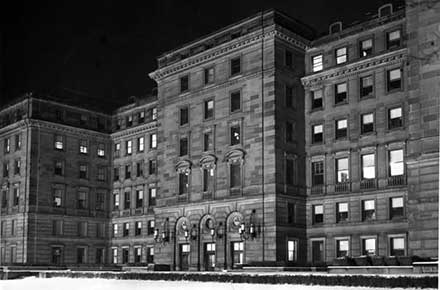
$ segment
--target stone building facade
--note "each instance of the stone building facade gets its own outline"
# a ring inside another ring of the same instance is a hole
[[[378,15],[360,24],[343,29],[340,23],[332,25],[329,35],[317,38],[309,27],[281,13],[271,10],[248,18],[160,56],[157,69],[149,75],[157,84],[157,95],[137,100],[109,114],[36,95],[29,95],[0,111],[1,195],[1,264],[52,265],[132,265],[163,264],[174,270],[214,270],[235,268],[244,264],[265,265],[302,265],[330,263],[337,257],[367,255],[436,257],[438,228],[438,67],[439,32],[438,5],[426,7],[409,3],[405,9],[396,9],[389,5],[381,7]]]

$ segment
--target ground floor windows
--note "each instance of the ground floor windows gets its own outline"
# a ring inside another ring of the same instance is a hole
[[[189,270],[190,258],[190,244],[180,244],[180,256],[179,254],[180,260],[180,269],[181,271],[185,271]]]
[[[339,258],[349,256],[349,240],[347,239],[340,239],[336,240],[336,257]]]
[[[377,255],[376,254],[376,238],[362,238],[361,241],[362,251],[362,255],[367,256]]]
[[[215,269],[216,263],[216,244],[214,243],[205,243],[205,255],[204,259],[205,263],[205,270],[210,271]]]
[[[288,240],[287,243],[287,257],[289,262],[295,262],[297,261],[298,247],[298,240]]]
[[[53,246],[51,250],[52,258],[52,264],[57,265],[61,265],[63,262],[63,251],[62,247],[56,246],[54,248]]]
[[[231,249],[232,247],[232,257],[233,265],[240,265],[244,263],[244,242],[232,242]]]
[[[87,262],[86,255],[87,249],[84,247],[78,247],[76,252],[77,254],[77,263],[79,264],[83,264]]]
[[[117,264],[118,262],[118,249],[116,248],[112,248],[112,262],[113,264]]]
[[[405,243],[405,237],[401,236],[392,236],[394,237],[390,237],[389,243],[390,248],[390,252],[389,255],[392,256],[405,256],[405,248],[406,250]]]

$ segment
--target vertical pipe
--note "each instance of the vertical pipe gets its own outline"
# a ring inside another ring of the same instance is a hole
[[[262,176],[261,174],[262,192],[262,262],[265,263],[265,190],[264,185],[265,187],[264,170],[264,160],[265,156],[264,151],[264,13],[265,12],[261,11],[261,34],[262,32],[261,41],[261,130],[262,136],[261,140],[262,144],[261,160]]]

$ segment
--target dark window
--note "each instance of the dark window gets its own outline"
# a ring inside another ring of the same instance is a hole
[[[401,33],[400,29],[392,31],[388,33],[387,34],[387,49],[392,49],[399,48],[401,45]]]
[[[123,237],[125,237],[129,236],[129,230],[130,226],[128,222],[124,223],[123,224]],[[125,262],[126,264],[128,261],[128,257],[127,258]],[[124,254],[124,250],[123,248],[123,252]],[[129,254],[127,252],[127,255],[128,256],[128,255]],[[125,260],[124,257],[123,260]],[[127,250],[127,251],[128,252],[128,249]]]
[[[52,264],[56,265],[60,265],[62,262],[62,247],[52,247]]]
[[[401,237],[393,237],[395,238],[390,238],[390,256],[405,256],[405,238]]]
[[[373,91],[373,79],[372,75],[368,75],[370,76],[367,76],[360,78],[360,98],[372,95]]]
[[[116,143],[115,145],[114,143],[114,157],[119,157],[120,155],[121,144],[120,143]]]
[[[86,237],[87,235],[87,222],[78,222],[77,227],[77,235],[81,237]]]
[[[204,151],[208,151],[213,149],[213,143],[212,136],[212,132],[205,132],[204,135]]]
[[[366,200],[362,201],[362,220],[364,221],[369,220],[373,220],[376,218],[375,209],[375,201],[373,200]]]
[[[21,149],[21,143],[22,145],[21,136],[20,134],[16,135],[15,136],[15,151],[17,151]]]
[[[124,209],[130,209],[131,201],[131,192],[127,191],[128,192],[124,192]]]
[[[145,119],[145,113],[144,111],[140,111],[138,114],[138,121],[139,125],[140,123],[144,123]]]
[[[186,194],[188,193],[189,189],[189,173],[185,173],[187,172],[183,173],[179,173],[179,195]]]
[[[148,235],[152,235],[154,234],[155,226],[155,221],[153,220],[149,220],[147,226],[148,226],[147,233]]]
[[[335,104],[339,104],[344,103],[347,101],[347,83],[341,83],[335,85]]]
[[[189,76],[187,75],[180,78],[180,92],[186,92],[189,88]]]
[[[208,119],[213,118],[214,114],[214,101],[212,100],[208,100],[204,102],[204,119]]]
[[[3,177],[8,177],[9,175],[9,163],[4,163],[3,166]]]
[[[285,136],[286,142],[293,142],[293,124],[289,122],[286,122],[286,127]]]
[[[312,143],[319,143],[323,142],[323,125],[316,125],[312,126]]]
[[[387,87],[388,91],[391,91],[400,89],[401,87],[402,82],[401,81],[401,72],[400,67],[399,69],[395,69],[393,70],[387,71]]]
[[[203,191],[206,192],[210,191],[213,189],[214,173],[214,169],[210,168],[204,168],[203,171]]]
[[[230,166],[230,188],[234,188],[242,186],[241,185],[241,164],[239,163],[231,163]]]
[[[20,191],[18,187],[14,187],[13,190],[13,206],[17,206],[19,205],[20,197]]]
[[[143,197],[144,193],[143,190],[136,190],[136,208],[140,208],[143,207]]]
[[[83,191],[79,191],[77,195],[77,208],[80,209],[86,209],[87,207],[87,193]]]
[[[285,86],[285,103],[286,107],[291,108],[293,107],[293,87],[289,86]]]
[[[363,114],[361,117],[361,133],[363,134],[370,133],[374,131],[374,115],[373,113],[369,113],[367,114]]]
[[[285,50],[285,65],[288,67],[292,67],[293,65],[293,59],[292,52],[288,50]]]
[[[152,175],[157,173],[157,162],[154,158],[154,160],[149,160],[149,174]]]
[[[347,62],[347,47],[343,47],[338,49],[335,51],[336,58],[336,62],[337,64],[341,64]]]
[[[102,192],[97,192],[96,195],[95,209],[100,211],[104,210],[105,202],[105,194]],[[102,236],[97,236],[100,237]],[[99,226],[98,227],[99,229]]]
[[[180,140],[180,147],[179,156],[183,156],[188,155],[188,138],[186,137],[181,137]]]
[[[53,228],[52,229],[52,233],[54,236],[58,236],[63,235],[63,224],[62,220],[54,220],[52,223]]]
[[[88,166],[86,165],[80,165],[79,168],[79,178],[82,179],[87,179],[88,177]]]
[[[289,185],[294,185],[294,160],[289,158],[287,158],[286,161],[285,176],[286,180],[286,184]]]
[[[129,165],[125,165],[125,179],[130,179],[131,177],[131,166],[132,168],[131,164]]]
[[[237,57],[230,60],[230,75],[233,76],[241,73],[241,61],[240,57]]]
[[[139,263],[141,262],[142,252],[142,248],[140,247],[137,247],[133,248],[134,263]],[[135,234],[137,235],[136,232]]]
[[[81,115],[80,118],[80,126],[84,126],[83,127],[87,125],[88,121],[88,116],[84,115]]]
[[[230,112],[235,112],[240,110],[241,108],[241,93],[240,91],[236,91],[230,94]]]
[[[155,206],[156,204],[156,188],[149,188],[149,206]]]
[[[312,185],[314,186],[319,185],[323,185],[324,183],[324,165],[323,161],[318,161],[316,162],[312,162]]]
[[[314,205],[313,208],[313,221],[312,219],[313,224],[319,224],[323,223],[324,210],[323,205]]]
[[[391,129],[399,128],[403,126],[402,112],[402,108],[400,107],[396,108],[395,108],[388,110],[388,128]]]
[[[143,164],[144,166],[143,162],[138,162],[136,165],[136,176],[139,177],[143,176]]]
[[[205,84],[209,84],[214,82],[214,67],[209,67],[211,68],[206,68],[204,71],[204,82]]]
[[[97,180],[100,181],[105,181],[106,179],[106,168],[104,167],[98,167],[97,170]]]
[[[344,203],[346,202],[342,203],[337,203],[337,212],[336,221],[338,222],[347,221],[348,219],[348,203]]]
[[[390,198],[390,219],[396,218],[400,218],[404,216],[404,202],[403,197],[393,197],[395,198]]]
[[[295,205],[294,203],[288,203],[287,206],[288,213],[287,216],[287,223],[290,224],[294,224],[296,220]]]
[[[238,125],[234,125],[230,127],[230,146],[240,144],[240,126]]]
[[[359,54],[361,58],[369,56],[373,54],[373,41],[370,37],[370,39],[363,40],[359,42],[359,46],[360,50]]]
[[[105,145],[103,143],[99,143],[97,149],[97,156],[100,157],[104,157],[105,155]]]
[[[321,54],[317,55],[312,57],[312,72],[317,72],[323,70],[323,55]]]
[[[141,235],[142,231],[142,222],[138,221],[136,222],[135,223],[135,235],[137,236]],[[140,258],[139,261],[137,262],[140,262]]]
[[[1,204],[2,208],[4,208],[8,207],[8,191],[4,190],[1,192],[2,196],[2,200]]]
[[[180,108],[180,126],[182,126],[188,124],[189,120],[189,108],[187,107],[182,107],[184,108]]]
[[[347,119],[336,120],[336,139],[346,138],[347,136]]]
[[[154,263],[154,248],[152,247],[147,247],[147,263]]]
[[[322,90],[311,91],[312,103],[312,110],[315,109],[322,108],[323,106]]]
[[[115,167],[114,170],[113,175],[113,179],[114,181],[118,181],[119,179],[119,171],[120,171],[119,167]]]
[[[126,127],[131,127],[133,124],[133,116],[131,115],[127,116],[126,117]]]

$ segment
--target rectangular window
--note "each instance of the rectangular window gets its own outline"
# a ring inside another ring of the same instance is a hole
[[[21,171],[21,161],[22,160],[18,159],[14,161],[14,175],[19,175]]]
[[[83,164],[79,166],[79,178],[82,179],[87,179],[88,177],[88,166]]]
[[[87,222],[78,222],[77,227],[77,235],[81,237],[86,237],[87,235]]]
[[[396,108],[395,108],[388,110],[388,128],[391,129],[399,128],[403,126],[402,112],[402,108],[400,107]]]
[[[348,203],[344,202],[340,203],[337,203],[337,212],[336,221],[339,222],[347,221],[348,219]]]
[[[83,126],[81,127],[87,126],[88,120],[88,116],[86,115],[81,114],[80,117],[80,126]]]
[[[214,82],[214,67],[209,67],[211,68],[206,68],[204,71],[204,81],[205,85],[208,84],[210,84]]]
[[[1,192],[2,196],[1,207],[4,208],[8,207],[8,191],[6,190],[4,190]]]
[[[136,190],[136,208],[140,208],[144,206],[143,205],[144,191],[142,190]]]
[[[360,49],[360,57],[367,57],[373,54],[373,41],[370,37],[370,39],[368,39],[360,41],[359,45]]]
[[[233,261],[234,265],[236,264],[240,265],[244,263],[244,242],[232,242]]]
[[[80,140],[79,148],[79,152],[82,154],[87,154],[88,152],[88,144],[87,140]]]
[[[237,162],[238,163],[231,163],[230,166],[230,188],[236,188],[241,186],[241,164]]]
[[[189,87],[189,76],[187,75],[180,77],[180,92],[182,93],[188,91]]]
[[[112,262],[113,264],[117,264],[118,262],[118,249],[116,248],[112,248]]]
[[[125,179],[130,179],[131,177],[131,167],[132,167],[130,163],[129,165],[125,165]]]
[[[388,50],[398,48],[401,46],[401,33],[400,29],[392,31],[388,33],[387,34],[387,48]]]
[[[138,138],[137,139],[137,146],[138,152],[143,152],[144,150],[145,143],[144,145],[145,138],[144,137],[140,137]]]
[[[287,50],[285,50],[285,66],[290,67],[294,66],[293,65],[293,56],[291,51]]]
[[[153,220],[149,220],[147,225],[148,227],[147,233],[148,235],[152,235],[154,234],[155,226],[155,221]]]
[[[397,69],[395,69],[387,71],[387,88],[388,92],[395,90],[401,89],[402,82],[401,79],[401,69],[399,68]]]
[[[54,144],[55,149],[59,150],[63,150],[64,146],[63,140],[63,136],[59,135],[55,135],[55,139]]]
[[[240,111],[241,107],[241,91],[235,91],[230,94],[230,112],[232,113],[238,111]]]
[[[120,169],[119,167],[115,167],[113,170],[113,180],[115,181],[119,181],[120,177],[119,175]]]
[[[54,170],[54,174],[59,176],[63,176],[64,174],[64,163],[61,161],[55,161]]]
[[[289,262],[293,262],[297,261],[298,243],[298,241],[296,240],[288,240],[287,244],[288,254],[287,252],[288,260]]]
[[[149,173],[150,175],[157,174],[157,162],[154,158],[153,160],[149,160]]]
[[[86,209],[87,207],[87,193],[84,191],[79,191],[77,194],[77,208],[80,209]]]
[[[15,135],[15,151],[17,151],[21,149],[22,140],[21,135],[22,134],[19,134]]]
[[[143,176],[143,165],[144,167],[143,161],[139,161],[141,162],[137,162],[136,165],[136,176],[139,177]]]
[[[141,262],[142,252],[142,248],[140,247],[136,247],[132,250],[134,251],[133,256],[134,254],[134,263],[139,263]]]
[[[362,155],[362,179],[374,179],[375,177],[375,154],[364,154],[366,155]]]
[[[132,153],[132,140],[128,140],[127,142],[126,140],[126,155],[131,155]]]
[[[340,139],[348,137],[347,136],[347,129],[348,125],[347,123],[347,119],[341,119],[336,121],[336,129],[335,136],[336,134],[336,139]]]
[[[347,83],[341,83],[335,85],[335,105],[338,104],[345,103],[347,100]]]
[[[157,134],[151,134],[150,137],[150,149],[154,149],[157,148]]]
[[[208,100],[204,102],[204,119],[209,119],[213,118],[214,114],[214,101],[212,100]]]
[[[285,85],[285,104],[287,108],[293,108],[293,87]]]
[[[390,256],[405,256],[405,238],[403,237],[394,237],[390,238]]]
[[[133,124],[133,116],[131,115],[127,116],[126,117],[126,127],[131,127]]]
[[[95,264],[103,264],[105,263],[105,259],[104,250],[103,248],[96,248],[95,255]]]
[[[314,109],[318,109],[323,107],[323,99],[322,90],[311,91],[312,101],[312,110]]]
[[[336,159],[336,169],[337,179],[337,183],[344,183],[349,181],[349,160],[346,156],[346,158],[342,158]]]
[[[127,221],[126,223],[123,223],[123,237],[125,237],[129,236],[130,225]]]
[[[347,62],[347,47],[343,47],[338,49],[337,49],[335,53],[336,55],[336,62],[337,64],[341,64]]]
[[[124,192],[124,209],[127,210],[125,209],[130,209],[131,205],[131,192],[127,191],[129,192]]]
[[[156,188],[149,188],[149,204],[150,208],[151,206],[155,206],[156,204]]]
[[[363,239],[362,240],[362,255],[367,256],[372,256],[376,255],[376,238],[365,238]]]
[[[390,198],[390,219],[399,218],[405,217],[404,216],[404,202],[403,197],[393,197],[395,198]]]
[[[312,162],[312,185],[314,186],[319,185],[323,185],[324,183],[324,162],[322,161],[318,161],[316,162]]]
[[[101,143],[98,144],[97,152],[97,156],[100,157],[104,157],[105,155],[105,144]]]
[[[103,211],[105,208],[105,194],[102,192],[97,192],[96,195],[95,205],[95,209],[99,211]]]
[[[313,224],[322,224],[323,222],[324,213],[324,209],[323,205],[313,205],[313,221],[312,219]]]
[[[369,220],[373,220],[376,218],[375,211],[375,201],[373,200],[366,200],[362,201],[362,220],[364,221]]]
[[[64,190],[62,189],[55,189],[53,190],[53,194],[52,203],[53,207],[61,207],[63,206],[63,202]]]
[[[14,186],[13,191],[13,206],[17,206],[19,205],[20,197],[20,191],[18,186]]]
[[[294,160],[290,158],[287,158],[286,161],[285,176],[286,184],[289,185],[294,185]]]
[[[349,255],[349,240],[337,240],[336,243],[336,254],[337,258],[341,257],[345,257]]]
[[[145,119],[145,111],[140,111],[138,114],[138,122],[139,124],[144,123]]]
[[[113,230],[112,233],[113,237],[117,237],[118,235],[118,224],[113,224],[112,226]]]
[[[181,137],[180,139],[179,156],[184,156],[188,155],[188,137]]]
[[[141,235],[142,231],[142,222],[138,221],[136,222],[135,223],[135,235],[137,236]]]
[[[360,96],[361,98],[369,96],[371,96],[373,92],[373,76],[371,75],[363,77],[360,78]]]
[[[185,172],[183,173],[179,173],[179,195],[187,194],[189,189],[189,173]]]
[[[148,247],[147,248],[147,263],[154,263],[154,247],[150,247],[152,246]]]
[[[312,126],[312,143],[322,143],[323,141],[323,126],[321,123],[320,125],[316,125]]]
[[[285,128],[286,128],[285,134],[285,138],[286,142],[293,142],[293,124],[290,122],[286,122]]]
[[[113,210],[119,210],[119,193],[118,191],[114,191],[113,194]]]
[[[149,121],[153,121],[157,120],[157,108],[155,107],[151,108],[150,107],[147,111],[147,120]]]
[[[183,126],[188,124],[189,120],[189,107],[187,106],[180,108],[180,126]]]
[[[287,206],[287,212],[288,210],[287,217],[287,223],[290,224],[294,224],[296,221],[296,217],[295,204],[293,203],[288,203]]]
[[[312,72],[317,72],[323,70],[323,55],[321,54],[312,57]]]
[[[208,151],[213,150],[213,146],[212,133],[211,131],[204,133],[204,151]]]
[[[232,76],[237,75],[241,73],[241,58],[239,57],[237,57],[230,60],[230,76]]]
[[[100,181],[106,181],[106,168],[104,167],[98,167],[97,170],[97,180]]]
[[[213,189],[214,175],[214,169],[212,168],[204,168],[203,171],[203,191],[206,192],[210,191]]]
[[[61,220],[54,220],[52,223],[52,234],[55,236],[59,236],[63,235],[63,221]]]
[[[403,153],[403,149],[399,149],[397,150],[390,150],[389,153],[389,176],[399,176],[404,175],[404,166]]]
[[[7,162],[3,164],[3,177],[8,177],[9,175],[9,162],[8,164]]]
[[[120,155],[120,150],[121,148],[120,143],[116,143],[115,145],[114,143],[114,155],[115,157],[119,157]]]
[[[10,139],[11,138],[6,138],[4,141],[4,152],[5,154],[10,152],[11,147],[10,142],[11,144]]]
[[[369,114],[365,114],[361,115],[361,133],[364,134],[374,132],[374,114],[372,113],[367,113]]]
[[[240,125],[232,125],[230,128],[230,144],[231,146],[235,145],[240,144]]]

